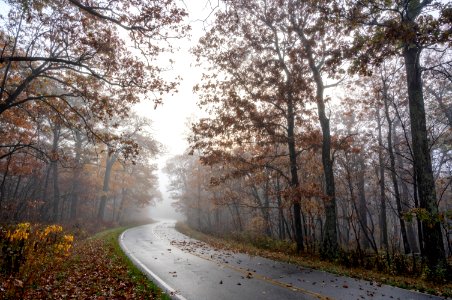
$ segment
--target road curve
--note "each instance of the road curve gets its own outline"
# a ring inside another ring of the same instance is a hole
[[[190,238],[175,230],[175,221],[160,221],[160,222],[128,229],[120,237],[120,245],[128,257],[150,278],[175,299],[185,300],[210,299],[244,299],[248,300],[261,299],[363,299],[396,299],[405,300],[438,299],[442,298],[361,280],[330,274],[325,272],[308,269],[286,263],[278,262],[264,258],[228,251],[216,249],[202,242]]]

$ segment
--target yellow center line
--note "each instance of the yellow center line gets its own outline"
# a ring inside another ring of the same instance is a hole
[[[248,272],[252,274],[254,278],[267,282],[271,284],[295,291],[312,296],[318,299],[327,300],[333,299],[321,294],[314,292],[298,287],[281,282],[253,272],[249,272],[249,271],[241,268],[220,262],[214,260],[208,257],[193,252],[187,251],[191,254],[198,257],[218,264],[222,266],[243,274],[248,276]],[[181,248],[177,247],[173,244],[171,245],[183,251]]]
[[[171,243],[170,245],[184,252],[187,252],[193,255],[205,260],[210,261],[224,267],[235,271],[245,275],[248,275],[250,272],[253,276],[255,278],[274,285],[312,296],[318,299],[325,300],[332,300],[333,298],[328,297],[324,295],[302,288],[287,284],[267,277],[247,270],[214,260],[211,258],[194,252],[186,251],[182,249]],[[159,238],[159,239],[163,240],[165,239],[153,230],[152,229],[153,234]]]

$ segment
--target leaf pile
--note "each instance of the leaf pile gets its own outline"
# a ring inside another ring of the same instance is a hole
[[[20,286],[20,282],[14,278],[10,278],[2,284],[0,298],[4,298],[3,294],[8,287],[13,286],[21,289],[13,295],[5,298],[38,299],[144,299],[159,299],[167,297],[136,268],[131,264],[122,252],[117,241],[122,228],[107,231],[99,234],[92,238],[77,242],[67,260],[56,268],[28,285]]]

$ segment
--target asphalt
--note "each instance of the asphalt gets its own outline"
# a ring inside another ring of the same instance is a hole
[[[212,299],[216,300],[229,299],[242,299],[249,300],[260,299],[340,299],[348,300],[357,299],[396,299],[400,300],[445,299],[413,291],[410,291],[373,282],[355,279],[301,267],[260,257],[217,249],[197,240],[188,237],[175,230],[175,221],[162,221],[129,229],[120,236],[120,244],[124,251],[141,270],[152,280],[175,299],[185,300]]]

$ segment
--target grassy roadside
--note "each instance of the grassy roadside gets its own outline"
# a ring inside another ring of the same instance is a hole
[[[5,285],[0,292],[0,299],[64,299],[68,298],[81,299],[162,299],[166,300],[170,297],[165,294],[140,271],[126,256],[121,249],[118,240],[119,235],[128,227],[121,227],[100,232],[89,238],[75,242],[73,248],[68,257],[44,271],[31,280],[26,280],[19,281],[15,278],[9,278],[10,286]]]
[[[323,261],[317,256],[307,255],[300,256],[286,253],[279,247],[272,249],[264,249],[248,242],[240,241],[229,238],[220,238],[197,231],[189,227],[185,223],[177,222],[176,229],[180,232],[193,238],[204,242],[216,248],[234,251],[248,254],[252,256],[260,256],[276,260],[295,264],[300,266],[324,271],[340,275],[377,282],[377,283],[386,284],[406,289],[414,290],[444,297],[452,297],[452,283],[436,282],[427,281],[422,278],[417,278],[401,276],[396,276],[362,268],[347,268],[333,262]]]

